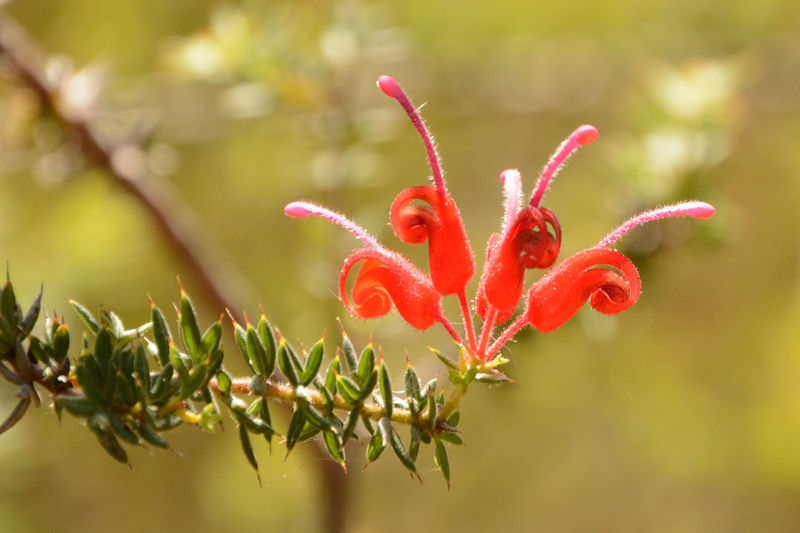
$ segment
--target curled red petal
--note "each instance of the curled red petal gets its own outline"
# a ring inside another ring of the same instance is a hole
[[[554,212],[547,208],[541,207],[539,211],[545,223],[553,228],[554,234],[547,231],[546,227],[533,235],[528,237],[530,240],[523,245],[523,252],[522,259],[526,268],[549,268],[555,261],[560,251],[562,239],[562,234],[560,224]]]
[[[340,275],[339,284],[340,296],[346,309],[354,316],[363,319],[376,318],[388,314],[394,307],[412,327],[423,330],[428,328],[442,317],[441,298],[429,278],[401,255],[378,248],[368,247],[357,250],[346,259]],[[364,261],[356,277],[352,291],[352,298],[348,298],[346,286],[347,277],[355,265]]]
[[[396,235],[405,243],[414,244],[429,243],[429,259],[431,279],[438,292],[443,295],[461,294],[474,274],[474,257],[457,207],[450,194],[441,194],[434,185],[407,188],[398,195],[392,204],[390,216],[392,227]],[[429,205],[411,204],[417,199]]]
[[[508,319],[514,312],[523,292],[525,268],[546,268],[552,265],[560,251],[561,241],[561,229],[558,220],[550,209],[527,206],[520,211],[512,226],[502,239],[496,233],[490,240],[489,251],[478,291],[477,302],[478,313],[485,319],[489,306],[494,307],[498,313],[497,321],[502,322]],[[548,223],[554,229],[552,234],[548,229]]]
[[[592,248],[575,254],[563,262],[533,285],[528,293],[525,315],[529,323],[541,332],[553,331],[570,319],[587,300],[597,310],[606,314],[615,314],[627,310],[637,301],[641,290],[641,280],[635,267],[629,259],[617,251],[605,248]]]

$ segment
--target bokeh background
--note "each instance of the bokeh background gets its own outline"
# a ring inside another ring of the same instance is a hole
[[[399,380],[407,353],[426,380],[443,371],[424,346],[451,347],[442,331],[416,332],[395,316],[365,324],[346,317],[334,294],[341,260],[357,245],[351,236],[319,220],[291,221],[282,215],[283,204],[304,197],[349,214],[391,246],[401,247],[388,226],[388,207],[400,188],[425,183],[428,170],[423,148],[399,106],[374,88],[377,76],[390,73],[403,83],[437,136],[452,193],[459,203],[477,255],[501,218],[500,170],[519,167],[528,190],[557,143],[582,122],[597,125],[601,138],[574,157],[545,198],[565,228],[564,255],[591,245],[627,216],[641,209],[692,197],[713,202],[719,214],[708,222],[669,221],[637,231],[620,244],[640,266],[645,292],[628,313],[609,318],[584,309],[568,325],[546,336],[524,333],[512,347],[508,372],[518,383],[498,388],[474,387],[464,401],[461,428],[467,446],[449,449],[454,483],[449,491],[429,458],[419,459],[424,484],[417,483],[389,456],[363,470],[363,448],[350,448],[348,531],[484,530],[500,525],[511,531],[787,532],[800,530],[800,148],[800,5],[795,0],[528,2],[500,0],[493,2],[271,2],[24,0],[3,6],[53,57],[50,68],[76,73],[77,95],[99,94],[96,120],[108,135],[142,141],[150,174],[177,190],[202,226],[202,237],[244,275],[228,279],[252,315],[260,303],[288,338],[313,343],[325,329],[332,349],[339,315],[358,344],[373,335]],[[257,449],[265,485],[260,489],[233,432],[210,435],[182,427],[170,436],[181,453],[131,451],[133,472],[107,458],[87,430],[68,416],[59,425],[52,411],[41,407],[0,438],[0,529],[7,531],[301,531],[319,527],[319,494],[312,455],[301,446],[284,462],[282,450]],[[46,309],[64,313],[75,331],[81,327],[63,297],[114,309],[130,324],[148,321],[147,292],[165,309],[178,297],[175,276],[180,274],[206,321],[218,317],[183,264],[134,200],[83,159],[77,147],[16,83],[5,78],[0,85],[0,247],[23,303],[31,300],[43,281]],[[13,407],[12,388],[0,386],[0,411]],[[227,367],[243,370],[233,351]]]

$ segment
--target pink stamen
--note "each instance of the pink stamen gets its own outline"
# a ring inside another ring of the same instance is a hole
[[[669,217],[680,217],[687,216],[698,219],[707,219],[714,215],[716,210],[713,206],[705,202],[699,201],[687,201],[644,212],[631,218],[610,233],[595,246],[598,247],[609,247],[632,229],[645,223]]]
[[[458,333],[454,328],[448,319],[443,314],[437,318],[439,322],[451,336],[455,342],[463,346],[464,342],[461,337]]]
[[[398,101],[405,111],[421,136],[426,148],[437,189],[440,194],[445,195],[446,191],[438,153],[435,146],[432,138],[423,122],[418,110],[413,107],[409,99],[398,83],[391,76],[380,76],[377,81],[378,87],[388,96]]]
[[[332,211],[328,209],[308,202],[296,201],[286,205],[283,212],[288,216],[294,218],[304,218],[311,215],[320,217],[328,220],[340,226],[350,232],[357,238],[369,246],[377,248],[382,248],[379,242],[365,230],[341,214]]]
[[[521,176],[518,170],[514,169],[509,169],[502,172],[499,179],[503,183],[505,199],[504,207],[503,236],[510,230],[515,221],[519,208],[521,193]]]
[[[586,145],[590,144],[596,140],[599,134],[596,128],[590,125],[582,125],[575,130],[557,149],[545,167],[535,187],[530,205],[534,207],[538,206],[550,182],[555,176],[569,156],[580,146]]]

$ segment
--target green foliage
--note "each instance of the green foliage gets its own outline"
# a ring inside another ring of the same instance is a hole
[[[201,329],[193,302],[182,288],[177,313],[177,338],[173,335],[162,310],[151,301],[151,321],[129,330],[114,312],[102,309],[98,316],[74,300],[67,300],[88,330],[79,344],[77,357],[69,358],[70,332],[57,316],[45,318],[43,337],[31,333],[41,310],[41,291],[24,315],[10,281],[0,291],[0,375],[17,387],[19,401],[0,429],[5,432],[22,418],[31,402],[40,403],[36,385],[51,393],[54,409],[84,420],[102,447],[113,459],[129,465],[127,446],[170,448],[165,433],[187,422],[211,433],[221,424],[223,410],[235,421],[245,458],[259,472],[252,436],[263,436],[271,450],[274,435],[283,435],[287,454],[299,443],[319,436],[332,459],[346,469],[346,442],[358,438],[359,426],[366,434],[366,462],[375,462],[389,447],[402,465],[418,478],[417,461],[421,445],[434,443],[434,463],[450,484],[450,468],[444,443],[463,444],[457,430],[459,400],[470,384],[487,374],[499,382],[506,378],[495,369],[503,359],[486,364],[469,359],[462,351],[458,365],[437,351],[433,351],[447,365],[453,389],[447,399],[433,378],[424,387],[411,363],[406,364],[403,392],[393,391],[388,366],[370,341],[359,353],[343,328],[341,343],[323,371],[326,350],[324,338],[299,352],[273,328],[262,312],[256,327],[246,320],[244,327],[231,318],[237,349],[253,372],[252,376],[233,379],[223,367],[222,318]],[[271,408],[277,402],[291,405],[293,410],[283,433],[274,427]],[[400,436],[403,425],[411,428],[407,441]]]

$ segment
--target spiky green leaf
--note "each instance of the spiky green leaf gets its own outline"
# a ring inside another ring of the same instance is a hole
[[[56,400],[57,403],[65,408],[73,415],[79,417],[87,417],[93,415],[97,410],[96,404],[86,398],[66,396],[59,396]]]
[[[373,371],[369,375],[366,381],[362,387],[358,400],[361,401],[365,400],[373,391],[378,382],[379,373],[377,368],[373,368]]]
[[[355,433],[355,429],[360,415],[359,409],[353,409],[349,414],[343,429],[342,434],[341,441],[344,445]]]
[[[267,352],[263,342],[253,326],[248,322],[246,332],[246,344],[249,357],[252,363],[253,368],[256,373],[265,377],[270,377],[266,375],[267,359]]]
[[[84,394],[93,404],[100,405],[106,405],[106,401],[101,387],[101,383],[93,371],[85,364],[79,364],[75,370],[78,383]]]
[[[281,339],[277,357],[279,366],[281,370],[291,384],[296,388],[299,384],[299,378],[296,371],[294,363],[292,361],[291,352],[287,344],[284,339]]]
[[[431,347],[427,347],[444,365],[450,369],[458,371],[459,369],[458,364],[445,355],[440,351]]]
[[[21,398],[9,415],[0,426],[0,435],[10,429],[21,420],[28,408],[31,402],[31,396],[28,396]]]
[[[325,387],[332,396],[336,394],[337,390],[336,383],[336,374],[340,373],[340,360],[338,352],[330,363],[326,372]]]
[[[134,352],[134,370],[138,380],[144,390],[149,392],[151,385],[150,371],[146,351],[143,345],[138,343]]]
[[[211,324],[202,336],[201,347],[201,351],[204,357],[211,355],[214,351],[218,349],[221,341],[222,333],[222,321],[221,319]]]
[[[396,431],[392,431],[390,440],[393,451],[403,465],[414,474],[418,474],[414,460],[409,453],[403,444],[397,432]]]
[[[272,327],[267,320],[265,315],[262,313],[258,322],[257,330],[262,342],[266,349],[267,356],[266,361],[266,365],[264,369],[264,375],[269,376],[273,373],[275,365],[276,355],[276,347],[275,336]]]
[[[383,400],[385,412],[387,417],[391,417],[393,412],[393,392],[392,392],[390,380],[387,368],[383,359],[381,359],[379,373],[379,388],[381,396]]]
[[[162,438],[158,431],[145,421],[140,421],[138,428],[138,433],[144,441],[152,445],[162,448],[169,448],[168,442]]]
[[[406,395],[408,399],[421,400],[420,391],[421,393],[421,383],[417,374],[413,367],[409,364],[408,364],[405,371],[404,380]]]
[[[356,375],[357,369],[356,352],[355,348],[343,328],[341,329],[342,339],[342,353],[343,351],[345,365],[351,376]]]
[[[359,358],[356,379],[360,386],[363,386],[367,381],[371,372],[372,372],[375,366],[375,352],[371,342],[363,349]]]
[[[226,397],[230,395],[232,387],[232,379],[230,375],[224,370],[220,370],[217,374],[217,380],[220,390]]]
[[[3,317],[8,323],[12,330],[16,330],[18,323],[19,325],[20,315],[19,308],[11,282],[7,279],[5,286],[4,286],[0,295],[0,311]]]
[[[286,436],[286,441],[287,455],[291,451],[302,435],[306,420],[306,409],[301,405],[298,406],[290,420]]]
[[[385,448],[385,446],[383,442],[383,438],[379,432],[375,432],[372,436],[367,447],[366,455],[368,464],[369,463],[373,462],[379,458]]]
[[[22,336],[26,336],[30,333],[38,319],[41,309],[41,302],[43,291],[43,287],[42,287],[20,323],[19,326],[21,330]]]
[[[450,485],[450,467],[449,460],[446,448],[443,442],[437,439],[435,443],[434,463],[441,472],[445,479],[449,489]]]
[[[179,323],[182,341],[188,353],[193,361],[198,362],[203,359],[204,355],[202,349],[202,335],[199,326],[195,309],[191,300],[185,291],[181,290],[180,310]]]
[[[345,463],[344,454],[344,450],[336,434],[332,431],[326,431],[323,433],[323,437],[326,447],[326,448],[333,459],[344,467]]]
[[[68,302],[79,316],[86,326],[87,326],[91,333],[96,334],[100,328],[100,326],[98,322],[88,309],[79,303],[71,299],[67,299]]]
[[[446,431],[441,433],[440,438],[441,440],[457,445],[463,445],[463,441],[459,435],[452,432]]]
[[[124,440],[135,445],[141,445],[142,442],[138,435],[133,432],[130,428],[120,417],[113,413],[109,413],[109,418],[111,422],[111,426],[115,434]]]
[[[336,376],[337,382],[337,387],[345,401],[352,405],[356,405],[360,402],[361,392],[357,384],[347,376],[341,375]]]
[[[61,364],[66,359],[68,352],[70,341],[68,328],[66,324],[60,324],[56,329],[52,336],[53,358],[57,363]]]
[[[151,307],[151,320],[153,327],[153,334],[157,349],[157,356],[162,367],[169,362],[170,345],[172,344],[172,338],[165,317],[159,308],[153,304]]]
[[[239,435],[243,451],[248,461],[256,472],[260,484],[261,482],[259,469],[257,460],[248,434],[247,429],[244,425],[239,425]]]
[[[299,377],[300,383],[305,386],[309,385],[313,381],[320,369],[324,353],[324,348],[323,339],[316,342],[309,352],[305,362],[305,367]]]

